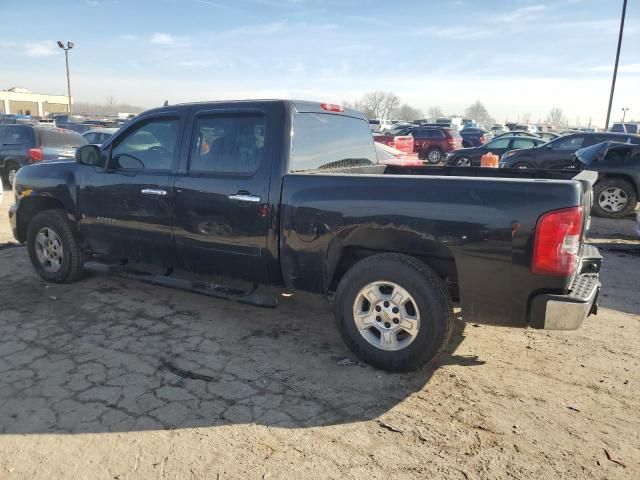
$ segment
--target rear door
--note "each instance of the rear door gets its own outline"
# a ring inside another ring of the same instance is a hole
[[[205,274],[216,274],[268,284],[270,255],[267,242],[270,224],[269,184],[271,163],[269,137],[266,131],[277,126],[269,122],[267,111],[257,108],[222,108],[218,110],[193,110],[190,122],[189,152],[186,161],[182,163],[174,184],[175,202],[174,238],[178,268]]]

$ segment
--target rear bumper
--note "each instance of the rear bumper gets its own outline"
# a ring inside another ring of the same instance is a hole
[[[597,314],[597,303],[601,284],[599,280],[599,274],[602,257],[594,246],[587,244],[583,245],[579,272],[570,286],[569,293],[564,295],[554,294],[540,294],[533,297],[530,303],[530,323],[533,328],[540,328],[554,330],[574,330],[581,326],[585,318],[592,314]]]

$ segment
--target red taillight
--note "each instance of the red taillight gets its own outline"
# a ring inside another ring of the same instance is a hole
[[[344,108],[340,105],[334,104],[325,103],[321,103],[321,108],[324,110],[334,112],[344,112]]]
[[[32,148],[28,150],[28,155],[29,159],[33,162],[38,162],[42,160],[43,158],[43,152],[41,148]]]
[[[535,274],[559,276],[568,276],[573,273],[580,245],[580,236],[583,220],[583,208],[579,206],[549,212],[541,216],[538,220],[535,233],[531,271]]]
[[[451,145],[455,145],[457,143],[456,139],[452,138],[448,138],[450,139],[447,139],[447,142]]]

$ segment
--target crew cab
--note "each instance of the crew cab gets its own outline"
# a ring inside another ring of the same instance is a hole
[[[193,274],[218,275],[329,296],[334,300],[336,325],[347,345],[366,363],[392,371],[413,370],[436,356],[446,344],[453,328],[453,304],[460,302],[463,318],[470,322],[550,329],[576,329],[596,307],[600,258],[597,249],[584,243],[585,228],[590,218],[593,172],[540,172],[504,169],[388,166],[378,164],[369,125],[361,113],[336,105],[301,101],[269,100],[183,104],[153,109],[139,115],[101,146],[87,145],[77,149],[76,160],[29,165],[18,172],[14,188],[16,201],[8,213],[16,240],[25,243],[34,269],[47,282],[71,283],[83,277],[87,268],[97,272],[96,264],[107,265],[107,272],[137,271],[138,265],[157,265],[165,274],[143,277],[166,286],[170,278],[187,279]],[[194,280],[192,290],[202,293],[208,283]]]

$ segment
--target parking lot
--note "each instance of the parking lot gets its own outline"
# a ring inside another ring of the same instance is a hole
[[[594,221],[591,234],[605,256],[600,314],[573,333],[507,329],[456,322],[456,333],[436,363],[410,374],[389,374],[357,363],[340,339],[333,322],[332,305],[325,299],[298,294],[282,296],[277,310],[259,309],[113,277],[95,276],[74,285],[45,285],[31,268],[25,247],[0,246],[0,405],[0,478],[287,478],[313,477],[346,478],[518,478],[637,478],[640,474],[640,341],[640,301],[635,280],[640,264],[640,244],[633,237],[633,221]],[[0,214],[0,244],[11,241],[6,211],[12,199],[6,194]]]

